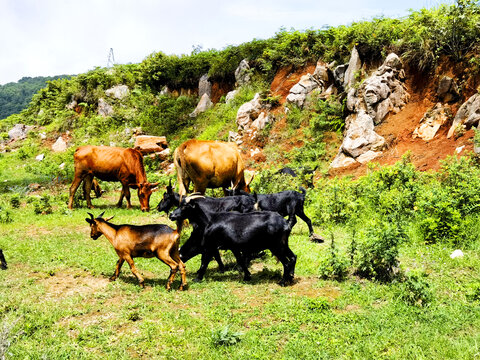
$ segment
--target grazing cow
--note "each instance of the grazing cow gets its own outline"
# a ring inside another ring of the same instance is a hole
[[[296,256],[287,245],[291,229],[285,219],[277,213],[267,211],[263,212],[242,213],[236,212],[211,212],[199,206],[201,200],[194,197],[183,198],[181,205],[170,215],[170,219],[176,221],[182,221],[186,219],[197,224],[204,229],[203,236],[199,238],[189,239],[180,249],[181,260],[202,253],[201,265],[197,273],[196,281],[202,280],[210,261],[221,248],[231,250],[244,273],[244,281],[251,280],[251,275],[248,269],[247,257],[252,254],[267,249],[283,263],[284,271],[280,285],[284,286],[293,282],[294,270],[296,262]]]
[[[73,208],[73,197],[78,187],[82,181],[86,181],[85,190],[86,199],[88,208],[93,208],[91,201],[90,194],[93,178],[95,177],[104,181],[119,181],[122,185],[122,191],[117,206],[121,207],[124,195],[127,202],[127,208],[131,208],[130,195],[130,187],[138,190],[138,195],[140,206],[142,211],[149,211],[149,199],[153,191],[158,183],[148,183],[143,163],[143,158],[141,154],[137,149],[101,146],[84,146],[76,149],[74,156],[74,164],[75,168],[74,179],[70,188],[70,194],[68,206],[69,210]]]
[[[215,188],[222,187],[224,190],[230,186],[249,192],[249,187],[244,178],[244,164],[237,146],[233,143],[217,141],[188,140],[180,145],[174,152],[174,163],[176,167],[177,175],[179,186],[179,193],[182,197],[186,195],[191,181],[194,185],[194,191],[203,194],[207,188]]]
[[[0,249],[0,269],[5,270],[7,269],[7,263],[3,253],[2,249]]]
[[[321,242],[325,241],[318,235],[314,234],[311,220],[306,215],[304,212],[304,204],[306,191],[303,187],[299,187],[301,192],[290,190],[272,194],[254,194],[256,195],[247,194],[241,191],[235,190],[227,190],[227,193],[231,194],[240,195],[238,194],[248,195],[252,197],[257,197],[257,202],[255,210],[270,211],[276,212],[283,216],[288,216],[288,221],[291,228],[295,225],[297,221],[296,216],[298,216],[308,225],[310,239],[317,242]]]
[[[186,279],[186,272],[184,263],[181,261],[178,248],[179,244],[181,228],[181,222],[177,222],[177,229],[175,230],[166,225],[160,224],[143,225],[139,226],[135,225],[116,225],[109,222],[113,217],[102,219],[103,213],[96,218],[90,213],[87,214],[91,217],[84,219],[90,224],[91,230],[91,238],[95,240],[103,234],[110,242],[114,247],[119,257],[114,274],[109,280],[115,281],[119,274],[124,261],[128,263],[132,272],[137,278],[141,287],[144,287],[144,279],[136,268],[133,259],[135,257],[142,257],[147,258],[156,257],[171,268],[170,274],[165,288],[169,291],[174,278],[178,270],[180,270],[181,276],[181,284],[179,289],[182,291],[187,284]]]

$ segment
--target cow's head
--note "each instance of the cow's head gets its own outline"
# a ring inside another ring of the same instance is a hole
[[[156,187],[157,187],[159,183],[158,182],[154,183],[145,182],[143,183],[130,184],[129,186],[133,188],[137,188],[137,191],[141,209],[143,211],[149,211],[150,209],[149,204],[149,200],[152,193],[152,192],[157,190]]]
[[[164,212],[168,213],[169,210],[174,206],[179,206],[179,195],[174,192],[171,183],[171,179],[169,183],[169,184],[166,188],[167,191],[163,194],[163,198],[157,206],[157,210],[160,212],[164,211]]]
[[[242,195],[246,193],[248,193],[247,194],[251,192],[250,185],[255,176],[255,172],[247,183],[244,177],[244,175],[237,184],[233,184],[233,181],[232,184],[232,190],[231,195]]]
[[[114,216],[108,217],[110,218],[104,219],[102,217],[104,213],[103,211],[97,218],[94,218],[93,214],[89,213],[86,213],[91,217],[85,219],[90,225],[91,230],[90,237],[94,240],[98,239],[104,233],[99,229],[99,224],[103,222],[106,222],[112,219]]]

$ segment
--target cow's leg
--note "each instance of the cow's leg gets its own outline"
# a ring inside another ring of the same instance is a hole
[[[144,279],[136,268],[133,260],[130,255],[126,255],[128,256],[125,256],[125,259],[129,265],[132,272],[137,278],[141,287],[144,288]]]
[[[91,192],[93,177],[93,175],[87,175],[84,179],[84,193],[87,204],[87,207],[91,209],[94,208],[91,202]]]
[[[244,281],[250,281],[251,279],[251,273],[249,272],[247,262],[245,257],[240,250],[232,250],[233,253],[236,258],[238,266],[239,265],[240,266],[244,273]]]
[[[111,281],[115,281],[118,277],[122,266],[125,260],[121,258],[117,261],[117,263],[116,268],[114,274],[108,279]]]
[[[74,179],[70,188],[69,193],[69,198],[68,207],[69,209],[73,209],[73,202],[74,196],[79,186],[83,179],[83,178],[80,174],[76,172],[74,176]]]
[[[128,184],[123,184],[122,182],[122,190],[119,201],[118,200],[117,207],[122,207],[123,197],[125,196],[127,203],[127,208],[131,208],[131,204],[130,199],[131,197],[129,188]]]

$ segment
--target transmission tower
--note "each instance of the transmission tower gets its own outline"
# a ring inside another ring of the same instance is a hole
[[[107,62],[107,68],[108,68],[112,67],[115,63],[114,52],[113,53],[113,48],[110,48]]]

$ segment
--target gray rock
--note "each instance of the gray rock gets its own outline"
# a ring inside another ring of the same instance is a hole
[[[22,124],[16,124],[12,129],[8,131],[8,136],[10,140],[14,140],[25,139],[27,136],[28,132],[30,132],[34,127],[35,126],[31,126]]]
[[[98,101],[98,105],[97,112],[98,114],[104,117],[107,117],[113,115],[114,113],[113,107],[109,104],[102,98],[101,97]]]
[[[128,86],[126,85],[117,85],[105,91],[105,94],[110,97],[121,100],[128,96],[130,92]]]
[[[347,156],[343,152],[339,152],[335,158],[330,165],[330,168],[335,169],[349,166],[357,163],[357,161],[351,157]]]
[[[355,81],[355,76],[361,68],[362,64],[357,50],[356,47],[353,47],[350,58],[349,63],[344,75],[344,79],[343,86],[345,90],[347,90],[353,86]]]
[[[333,75],[335,83],[337,87],[339,86],[343,87],[345,75],[345,73],[348,67],[348,64],[344,64],[336,67],[333,71]]]
[[[230,103],[234,98],[238,92],[238,90],[233,90],[229,92],[228,92],[225,98],[226,103]]]
[[[456,114],[451,127],[448,132],[447,137],[448,138],[452,137],[457,127],[462,125],[469,126],[477,126],[480,121],[480,94],[476,93],[467,100],[459,109]]]
[[[57,140],[52,146],[52,150],[55,152],[63,152],[67,150],[68,146],[64,139],[60,136]]]
[[[432,140],[435,136],[440,127],[448,121],[449,117],[448,115],[450,110],[442,105],[441,103],[437,103],[434,108],[426,112],[422,118],[418,127],[414,130],[413,134],[413,138],[418,137],[426,141]]]
[[[245,104],[241,105],[237,112],[236,122],[239,130],[249,128],[251,124],[260,114],[262,107],[260,101],[260,94],[256,93],[253,99]]]
[[[208,95],[209,94],[204,93],[199,102],[197,105],[196,109],[188,116],[193,117],[195,117],[204,112],[214,106],[213,105],[213,104]]]
[[[40,154],[38,155],[37,155],[35,159],[38,161],[44,161],[42,160],[46,157],[45,156],[44,154]]]
[[[207,94],[210,99],[211,95],[212,86],[211,82],[209,80],[208,74],[205,74],[200,78],[198,87],[199,89],[199,97],[201,97],[205,94]]]
[[[439,84],[437,90],[437,95],[439,99],[443,102],[449,102],[456,101],[459,97],[459,90],[457,85],[455,81],[451,78],[447,76],[445,76],[440,79]]]
[[[272,118],[265,113],[266,112],[261,112],[257,118],[252,122],[251,127],[260,130],[264,129],[266,125],[272,121]]]
[[[246,85],[250,83],[250,67],[246,59],[243,59],[235,71],[235,77],[237,85],[240,86]]]

